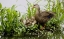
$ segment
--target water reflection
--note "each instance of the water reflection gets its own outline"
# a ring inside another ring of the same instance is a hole
[[[26,36],[24,37],[4,37],[0,38],[1,39],[64,39],[64,35],[61,36],[57,35],[51,36],[47,36],[47,33],[46,35],[38,37],[39,36],[33,36],[29,37],[31,36],[27,37]]]
[[[37,37],[3,37],[0,39],[40,39]]]
[[[39,36],[31,37],[4,37],[0,38],[1,39],[64,39],[64,35],[63,37],[61,36],[52,36],[48,37],[46,34],[45,36],[37,37]]]
[[[64,31],[58,30],[54,31],[53,33],[48,31],[42,32],[44,33],[39,33],[39,34],[35,36],[34,35],[32,36],[33,35],[28,36],[30,35],[26,36],[20,37],[22,36],[18,37],[1,37],[0,39],[64,39],[64,34],[62,32]]]

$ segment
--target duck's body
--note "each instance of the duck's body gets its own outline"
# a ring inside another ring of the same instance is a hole
[[[48,11],[44,11],[39,14],[35,14],[35,19],[39,24],[43,25],[44,24],[54,16],[53,13],[47,12]]]
[[[47,21],[51,19],[54,15],[54,13],[53,12],[45,11],[40,11],[40,8],[38,4],[36,4],[35,3],[34,8],[36,8],[36,12],[35,17],[36,22],[42,25],[43,27]]]

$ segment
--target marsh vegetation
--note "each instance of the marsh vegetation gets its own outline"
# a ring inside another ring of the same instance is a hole
[[[27,38],[28,39],[32,38],[32,39],[39,39],[40,37],[41,39],[60,39],[61,38],[64,39],[64,34],[61,26],[62,26],[62,24],[64,24],[64,3],[63,0],[61,1],[61,0],[56,0],[55,2],[54,0],[46,0],[48,3],[47,2],[46,9],[47,11],[52,11],[52,12],[55,12],[55,17],[49,20],[48,22],[46,23],[46,26],[45,29],[41,31],[41,30],[38,29],[38,24],[31,24],[31,25],[26,26],[22,21],[22,20],[26,20],[28,18],[28,19],[31,19],[33,17],[36,11],[36,9],[33,8],[32,10],[32,6],[34,5],[27,1],[28,2],[27,5],[28,5],[27,13],[23,15],[22,16],[21,19],[19,19],[20,18],[20,15],[21,13],[19,11],[15,10],[16,7],[14,4],[11,8],[7,8],[7,7],[2,7],[2,4],[0,3],[0,23],[2,23],[0,24],[0,36],[2,36],[4,38],[7,37],[6,39],[8,39],[8,37],[12,36],[11,37],[14,37],[13,39],[16,39],[15,37],[16,36],[16,37],[21,37],[21,39],[24,38],[24,39]],[[39,1],[37,1],[37,4]],[[19,39],[19,38],[16,38]],[[22,19],[22,20],[21,20]],[[21,21],[20,21],[21,20]],[[30,23],[29,23],[30,24]],[[25,36],[25,37],[24,37]]]

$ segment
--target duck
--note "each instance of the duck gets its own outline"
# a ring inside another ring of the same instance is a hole
[[[37,23],[39,25],[38,28],[38,29],[42,30],[46,28],[44,27],[47,25],[45,25],[49,20],[55,16],[55,13],[51,11],[42,11],[40,10],[40,6],[38,4],[34,4],[32,8],[35,8],[36,9],[36,13],[35,13],[34,17],[36,21],[36,25]],[[40,24],[42,27],[40,28]]]

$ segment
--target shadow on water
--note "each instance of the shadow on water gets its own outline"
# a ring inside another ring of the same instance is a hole
[[[29,37],[31,36],[27,37],[4,37],[0,38],[1,39],[46,39],[46,37],[42,38],[44,37],[40,37],[36,36],[35,37],[33,36]]]
[[[12,37],[7,37],[9,36],[5,37],[1,37],[0,39],[64,39],[64,36],[63,31],[57,30],[59,31],[52,32],[54,33],[47,31],[41,34],[40,32],[38,35],[26,35],[22,37],[20,36],[19,38],[18,36]]]
[[[37,37],[3,37],[0,39],[40,39]]]

